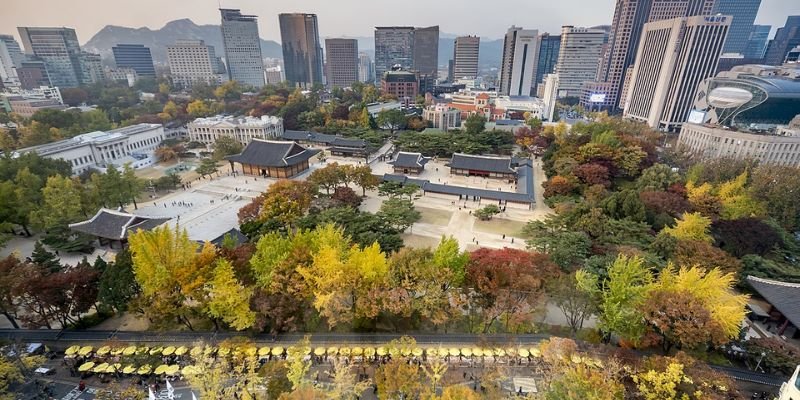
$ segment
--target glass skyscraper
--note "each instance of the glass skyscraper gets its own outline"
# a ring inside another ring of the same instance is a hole
[[[771,29],[771,25],[753,25],[747,44],[744,51],[744,57],[748,59],[760,59],[764,57]]]
[[[234,80],[243,84],[258,87],[264,86],[264,69],[257,20],[255,16],[241,14],[240,10],[234,9],[220,9],[221,17],[221,28],[229,79]]]
[[[52,85],[59,87],[75,87],[81,84],[81,65],[80,61],[81,51],[75,30],[70,28],[30,27],[19,27],[18,30],[27,54],[33,55],[44,62]]]
[[[778,29],[774,38],[769,44],[764,59],[764,63],[768,65],[781,65],[784,61],[789,51],[800,44],[800,16],[789,16],[784,26]]]
[[[295,86],[309,88],[317,83],[322,84],[323,80],[322,66],[323,58],[323,52],[320,44],[317,18],[316,14],[292,13],[278,15],[281,35],[286,80]]]
[[[561,41],[561,35],[551,35],[548,33],[539,34],[538,41],[538,47],[537,62],[535,66],[535,73],[533,85],[533,93],[537,92],[538,85],[542,83],[544,75],[552,73],[558,60]]]
[[[138,76],[155,78],[156,74],[150,50],[149,48],[139,44],[119,44],[112,49],[117,68],[129,68],[134,70]]]
[[[733,16],[729,33],[723,48],[723,53],[735,53],[744,54],[747,47],[751,32],[753,28],[753,24],[760,6],[761,0],[716,0],[713,9],[712,14],[719,14]]]

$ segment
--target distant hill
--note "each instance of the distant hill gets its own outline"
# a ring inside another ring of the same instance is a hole
[[[149,47],[156,63],[166,63],[167,59],[166,52],[166,47],[173,44],[179,39],[197,39],[204,40],[206,44],[213,45],[217,56],[224,56],[224,49],[219,25],[198,25],[188,19],[181,19],[170,22],[160,29],[154,30],[147,28],[133,28],[107,25],[97,33],[83,46],[84,50],[101,54],[105,58],[113,59],[112,47],[118,44],[141,44]],[[261,39],[261,45],[263,57],[282,58],[281,46],[278,42]]]

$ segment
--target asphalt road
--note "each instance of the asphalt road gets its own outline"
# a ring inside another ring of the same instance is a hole
[[[44,342],[56,349],[62,349],[74,344],[83,344],[95,342],[104,342],[113,339],[122,342],[164,344],[178,344],[189,345],[200,340],[212,343],[235,337],[247,337],[259,344],[279,343],[285,345],[295,343],[303,338],[304,334],[283,334],[274,338],[268,334],[246,334],[234,332],[144,332],[98,331],[89,330],[84,331],[30,330],[0,329],[0,339],[27,342]],[[485,335],[467,334],[414,334],[410,335],[392,334],[348,333],[316,333],[310,336],[312,344],[349,344],[372,345],[383,344],[403,336],[412,336],[420,345],[433,345],[440,344],[448,346],[483,344],[488,346],[494,344],[520,344],[525,345],[534,344],[549,337],[549,335],[532,334],[528,335],[496,334]],[[738,381],[750,382],[778,387],[786,380],[780,377],[737,368],[713,366],[712,367]]]

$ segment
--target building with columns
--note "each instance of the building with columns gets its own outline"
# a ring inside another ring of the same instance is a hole
[[[34,152],[43,157],[54,159],[62,159],[70,163],[74,174],[78,175],[90,169],[103,170],[110,165],[121,166],[130,163],[133,168],[141,168],[151,165],[157,161],[153,155],[155,150],[165,138],[163,125],[158,124],[139,124],[103,132],[99,131],[82,134],[71,138],[51,143],[17,150],[20,154]]]
[[[209,145],[213,145],[218,138],[225,136],[234,138],[245,146],[254,139],[260,139],[264,140],[278,138],[284,133],[283,120],[280,118],[266,115],[259,118],[249,117],[217,116],[206,118],[198,118],[188,124],[188,135],[190,141],[195,141]]]

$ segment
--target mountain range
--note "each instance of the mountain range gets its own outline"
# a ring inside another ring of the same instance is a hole
[[[118,44],[141,44],[150,48],[155,63],[167,63],[166,47],[173,44],[179,39],[197,39],[204,40],[206,44],[214,46],[217,56],[224,56],[224,51],[221,33],[219,25],[198,25],[188,19],[180,19],[169,22],[160,29],[151,29],[146,27],[134,28],[111,25],[106,26],[99,31],[87,42],[83,46],[84,50],[100,54],[104,59],[113,60],[112,47]],[[503,39],[488,40],[484,39],[480,45],[480,58],[479,62],[482,67],[498,66],[502,53]],[[455,35],[441,32],[439,43],[439,62],[440,66],[446,66],[448,61],[453,55],[454,40]],[[282,49],[280,43],[270,40],[261,39],[262,56],[268,58],[282,58]],[[350,37],[358,40],[359,50],[365,52],[374,58],[374,39],[370,37]],[[324,37],[321,43],[324,49]]]
[[[179,19],[167,23],[164,27],[154,30],[146,27],[140,28],[133,28],[111,25],[107,25],[94,35],[83,47],[87,51],[98,53],[105,58],[113,59],[112,47],[118,44],[141,44],[150,48],[155,63],[167,63],[166,47],[173,44],[179,39],[197,39],[204,40],[206,44],[214,46],[216,56],[224,56],[224,50],[221,32],[219,25],[198,25],[188,19]],[[282,52],[281,45],[274,41],[261,39],[262,56],[272,58],[282,58]]]

